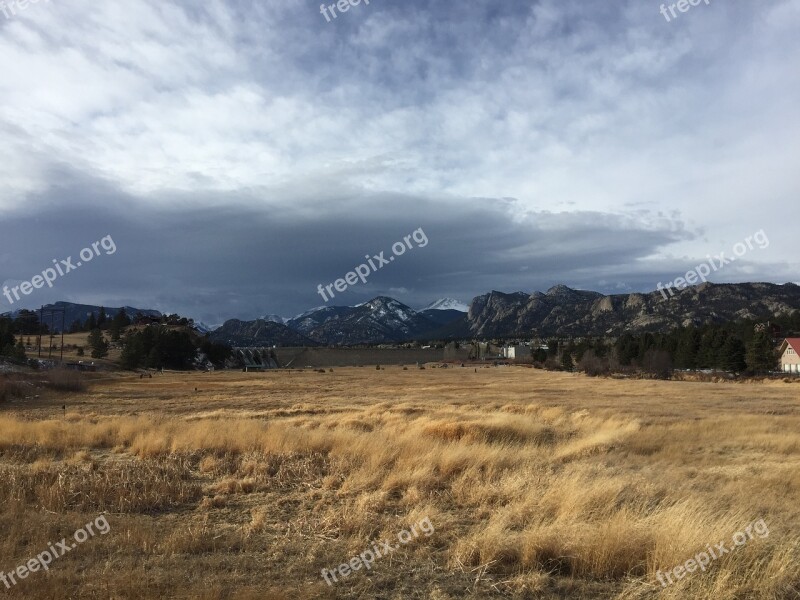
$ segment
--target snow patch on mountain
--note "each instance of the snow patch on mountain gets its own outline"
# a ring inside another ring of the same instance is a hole
[[[466,313],[469,311],[469,307],[462,302],[451,298],[443,298],[434,302],[430,305],[420,310],[420,312],[427,310],[454,310]]]
[[[327,304],[322,306],[319,306],[308,310],[293,317],[286,322],[293,321],[306,318],[317,312],[328,308]]]
[[[289,321],[289,319],[276,315],[266,315],[262,317],[262,320],[269,322],[272,322],[284,325]]]
[[[211,332],[220,327],[220,325],[212,326],[214,325],[208,325],[201,321],[195,321],[194,325],[194,329],[198,332],[202,334],[206,334]]]

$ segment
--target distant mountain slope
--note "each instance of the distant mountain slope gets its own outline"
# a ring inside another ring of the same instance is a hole
[[[354,345],[406,341],[460,318],[465,314],[454,310],[432,310],[430,318],[391,298],[379,297],[354,307],[344,306],[326,306],[309,310],[287,321],[286,328],[296,334],[295,339],[284,331],[271,326],[277,325],[263,320],[247,322],[230,321],[213,333],[212,338],[238,345],[262,345],[247,340],[254,335],[265,336],[265,325],[269,327],[268,336],[282,339],[279,345],[310,345],[314,343],[325,345]]]
[[[272,315],[265,315],[262,319],[266,321],[273,322],[281,324],[286,324],[288,320],[285,318],[278,315],[270,314]]]
[[[625,332],[664,331],[682,325],[729,321],[747,318],[755,319],[800,309],[800,286],[791,283],[780,285],[764,283],[718,284],[705,283],[679,292],[666,300],[660,292],[605,296],[599,293],[573,290],[565,286],[556,286],[547,292],[506,294],[494,292],[474,298],[468,314],[468,328],[471,335],[481,337],[503,337],[519,335],[615,335]]]
[[[202,321],[198,322],[195,322],[194,329],[199,333],[204,335],[213,331],[216,327],[208,325]]]
[[[397,342],[410,339],[419,333],[430,330],[436,327],[435,323],[404,304],[392,298],[380,296],[361,305],[342,312],[334,318],[327,319],[308,333],[310,338],[321,343],[336,345],[371,344],[385,342]]]
[[[69,302],[60,301],[53,304],[49,304],[44,306],[45,311],[52,309],[65,309],[64,318],[65,328],[68,332],[74,322],[78,321],[85,322],[89,315],[93,313],[97,317],[101,306],[71,303]],[[131,319],[138,313],[147,316],[160,317],[161,313],[156,310],[134,308],[129,306],[115,308],[111,307],[104,307],[106,314],[109,319],[113,318],[123,308]],[[61,325],[61,316],[57,314],[53,321],[56,329],[60,331]],[[44,322],[49,324],[52,320],[45,314]],[[19,311],[10,312],[11,317],[15,319]],[[38,310],[34,311],[38,314]]]
[[[317,318],[321,318],[321,323],[308,331],[308,336],[321,343],[333,345],[347,345],[404,341],[412,338],[422,332],[431,330],[437,327],[436,323],[396,300],[386,297],[378,297],[357,307],[347,307],[338,311],[331,311],[323,317],[317,313]]]
[[[453,309],[428,309],[418,312],[438,326],[443,326],[461,319],[466,316],[466,312]]]
[[[295,330],[305,335],[309,335],[317,328],[331,321],[344,319],[357,309],[353,307],[339,306],[328,306],[315,308],[289,320],[286,325]]]
[[[226,322],[210,334],[212,341],[229,344],[234,347],[302,346],[317,346],[316,342],[308,338],[284,325],[270,321],[260,319],[253,321],[242,321],[234,319]]]
[[[437,340],[460,339],[468,339],[474,337],[470,329],[468,315],[465,313],[458,313],[459,317],[434,329],[423,332],[415,337],[415,339],[422,340]]]
[[[434,302],[430,305],[420,310],[419,312],[424,313],[427,311],[436,310],[441,310],[445,311],[449,310],[453,310],[464,313],[468,312],[469,306],[457,300],[450,298],[443,298]]]

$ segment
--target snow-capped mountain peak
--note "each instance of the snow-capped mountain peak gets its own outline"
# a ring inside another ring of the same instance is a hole
[[[195,330],[202,334],[206,334],[213,331],[219,326],[208,325],[201,321],[195,321],[194,326]]]
[[[457,300],[450,298],[442,298],[421,310],[456,310],[460,312],[469,312],[469,307],[465,304]]]
[[[318,306],[314,308],[310,309],[291,318],[287,321],[294,321],[302,319],[307,317],[315,313],[328,308],[327,304],[322,306]]]
[[[270,322],[274,322],[283,325],[287,323],[288,319],[277,315],[266,315],[261,318],[265,321]]]

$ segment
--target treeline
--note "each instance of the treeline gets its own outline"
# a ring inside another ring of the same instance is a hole
[[[601,338],[584,338],[577,340],[548,339],[548,349],[533,350],[533,363],[547,368],[569,370],[577,369],[592,375],[639,370],[657,377],[669,378],[674,369],[709,369],[736,373],[759,374],[779,369],[775,341],[770,327],[748,320],[728,324],[680,327],[666,333],[624,334],[612,341]],[[775,318],[770,322],[772,326],[779,326],[783,337],[800,330],[800,310],[791,315]]]
[[[68,329],[70,333],[90,332],[96,329],[103,331],[109,331],[112,337],[112,341],[118,341],[112,336],[119,335],[128,325],[144,322],[157,325],[194,327],[194,319],[183,317],[177,314],[163,315],[156,317],[145,316],[137,312],[133,317],[129,316],[123,307],[113,318],[108,316],[104,307],[100,307],[96,317],[93,311],[85,321],[75,320]]]
[[[176,370],[186,370],[194,368],[200,350],[215,367],[223,366],[232,353],[231,348],[226,345],[214,343],[206,337],[198,345],[192,335],[187,331],[171,330],[164,326],[149,326],[139,331],[127,333],[122,341],[123,347],[120,364],[124,369],[148,368],[157,369],[166,368]]]
[[[126,369],[143,368],[185,370],[194,369],[200,358],[217,367],[222,367],[233,352],[229,346],[212,342],[208,337],[202,338],[191,330],[172,329],[168,326],[192,326],[192,320],[173,315],[169,315],[153,320],[160,324],[151,324],[138,331],[128,328],[133,322],[123,309],[111,319],[101,307],[96,318],[92,313],[78,329],[78,333],[88,326],[87,346],[92,358],[101,359],[108,356],[110,347],[109,339],[122,347],[121,366]],[[26,359],[23,337],[39,335],[39,320],[37,311],[21,310],[17,318],[0,317],[0,356],[19,361]],[[42,324],[41,333],[46,336],[50,333],[47,324]],[[84,347],[77,347],[78,356],[84,356]]]
[[[0,318],[0,355],[9,358],[23,362],[26,358],[22,337],[17,340],[15,335],[21,333],[19,326],[15,321],[7,318]]]
[[[17,318],[12,319],[9,317],[0,317],[0,356],[19,361],[26,361],[25,347],[22,336],[38,335],[39,331],[39,322],[38,313],[30,310],[23,309],[19,311]],[[42,327],[42,334],[49,334],[49,329],[46,325]]]
[[[113,342],[119,341],[124,330],[128,326],[133,322],[124,309],[120,310],[113,318],[109,318],[105,311],[104,307],[100,307],[97,317],[92,311],[85,321],[76,320],[70,327],[69,332],[74,333],[87,332],[91,333],[97,330],[102,331],[108,331]]]

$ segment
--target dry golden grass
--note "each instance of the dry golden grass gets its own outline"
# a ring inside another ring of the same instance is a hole
[[[782,382],[743,384],[604,380],[518,368],[405,370],[389,367],[313,372],[170,374],[147,379],[117,374],[94,383],[89,391],[0,410],[0,530],[9,532],[0,543],[0,569],[7,572],[105,510],[112,532],[57,560],[47,574],[36,573],[6,593],[11,597],[142,598],[614,598],[625,600],[652,598],[800,599],[800,411],[796,387]],[[329,588],[320,577],[321,568],[332,568],[427,516],[437,530]],[[761,518],[771,532],[664,589],[655,572],[670,570]]]

